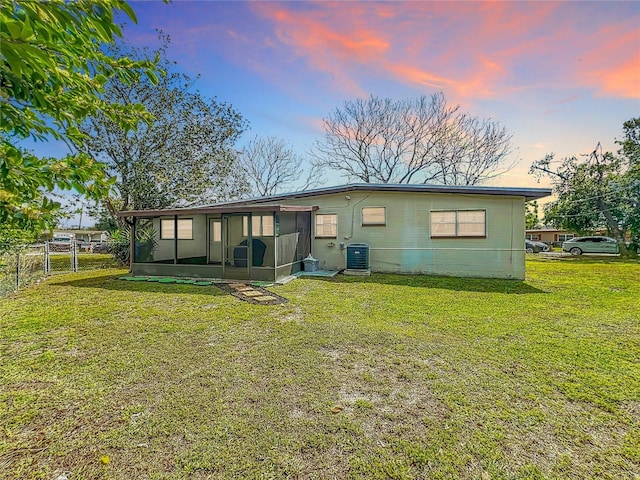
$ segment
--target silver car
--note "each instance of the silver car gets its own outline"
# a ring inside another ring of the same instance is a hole
[[[600,253],[615,254],[619,253],[617,241],[613,238],[601,236],[588,236],[586,237],[577,237],[562,243],[562,249],[564,252],[568,252],[574,255],[580,255],[584,253]]]
[[[531,253],[548,252],[550,249],[548,245],[542,242],[533,241],[529,240],[525,240],[525,249],[527,253]]]

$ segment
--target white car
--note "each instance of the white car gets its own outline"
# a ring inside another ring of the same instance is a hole
[[[619,253],[617,241],[613,238],[601,236],[589,236],[585,237],[577,237],[562,243],[562,250],[570,253],[573,255],[580,255],[584,253],[602,253],[615,254]]]

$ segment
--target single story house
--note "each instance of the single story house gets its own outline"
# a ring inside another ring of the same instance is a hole
[[[117,214],[131,220],[137,241],[131,243],[131,270],[134,275],[162,275],[267,281],[277,281],[303,269],[303,258],[311,255],[319,260],[320,269],[342,269],[347,268],[352,245],[364,245],[368,251],[367,265],[373,272],[385,272],[521,279],[525,277],[524,221],[525,203],[550,195],[551,189],[468,186],[367,184],[352,184],[196,207],[138,211],[122,211]],[[143,230],[151,240],[142,242]]]
[[[566,230],[550,229],[528,229],[525,233],[525,238],[534,241],[538,241],[549,244],[561,243],[569,240],[579,235]]]
[[[102,230],[76,229],[58,229],[51,232],[45,232],[41,237],[43,241],[54,241],[59,238],[62,238],[66,240],[74,240],[84,242],[103,242],[107,240],[108,236],[107,232]]]

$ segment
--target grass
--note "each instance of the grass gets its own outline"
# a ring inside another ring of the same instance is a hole
[[[96,271],[60,276],[4,298],[0,304],[0,478],[51,479],[65,473],[69,479],[228,479],[243,478],[490,479],[632,479],[640,476],[640,264],[616,260],[542,260],[528,259],[526,282],[394,275],[299,280],[271,290],[291,300],[285,305],[268,307],[244,303],[212,287],[116,281],[122,270]]]

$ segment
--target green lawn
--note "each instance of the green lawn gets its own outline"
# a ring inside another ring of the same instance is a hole
[[[334,478],[393,479],[639,478],[640,465],[640,264],[611,259],[532,260],[528,260],[526,282],[383,275],[302,280],[271,290],[291,300],[283,306],[249,305],[212,287],[116,281],[123,270],[93,271],[55,277],[0,300],[0,478],[54,479],[64,473],[70,479],[227,479]]]

